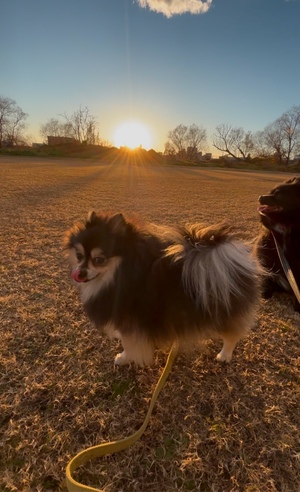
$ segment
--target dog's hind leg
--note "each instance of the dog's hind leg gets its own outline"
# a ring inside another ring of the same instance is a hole
[[[140,366],[151,365],[153,358],[153,347],[151,343],[145,338],[140,339],[137,335],[121,335],[121,341],[124,351],[116,355],[114,363],[117,365],[124,365],[129,364],[132,362]]]
[[[220,336],[223,340],[223,346],[221,351],[216,357],[218,361],[225,362],[230,362],[232,357],[233,350],[234,350],[237,343],[248,334],[255,324],[256,319],[257,307],[255,303],[249,309],[248,313],[238,316],[234,319],[228,320],[223,327],[223,329],[219,331]]]

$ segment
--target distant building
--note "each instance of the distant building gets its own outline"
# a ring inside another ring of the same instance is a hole
[[[79,141],[74,138],[68,137],[50,136],[47,137],[48,141],[48,145],[57,145],[66,144],[79,143]]]
[[[201,157],[202,162],[203,161],[210,161],[212,158],[212,153],[207,153],[205,154]]]

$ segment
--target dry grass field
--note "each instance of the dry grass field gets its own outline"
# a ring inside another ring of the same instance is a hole
[[[168,224],[195,220],[210,223],[225,219],[236,226],[243,238],[254,239],[259,230],[257,197],[286,178],[285,174],[231,171],[182,167],[145,166],[135,162],[107,164],[91,160],[40,159],[2,156],[0,160],[1,260],[0,422],[0,491],[5,492],[38,492],[65,491],[64,477],[66,464],[79,451],[90,446],[129,435],[141,425],[154,387],[165,362],[166,354],[158,352],[153,367],[144,369],[132,367],[114,368],[113,361],[119,344],[102,338],[85,317],[75,289],[71,283],[62,248],[62,236],[75,220],[84,218],[89,209],[134,212],[148,219]],[[175,491],[226,492],[299,492],[300,485],[300,316],[294,313],[289,297],[282,295],[262,303],[257,325],[249,337],[238,345],[231,364],[223,366],[214,360],[221,344],[211,341],[190,355],[179,355],[156,405],[148,428],[136,445],[124,452],[91,462],[78,471],[76,478],[86,484],[113,492],[171,492]]]

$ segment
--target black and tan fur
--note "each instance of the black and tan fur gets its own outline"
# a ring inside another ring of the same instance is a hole
[[[170,345],[175,339],[182,345],[194,344],[204,338],[223,338],[223,347],[217,358],[221,361],[230,361],[236,344],[254,325],[260,298],[260,268],[246,244],[234,236],[225,225],[207,227],[197,224],[173,228],[141,223],[129,219],[120,213],[114,215],[91,212],[86,221],[76,225],[67,232],[65,244],[68,253],[72,276],[79,289],[85,310],[90,319],[102,332],[121,340],[124,351],[116,356],[115,363],[120,365],[132,362],[142,365],[151,364],[154,348]]]

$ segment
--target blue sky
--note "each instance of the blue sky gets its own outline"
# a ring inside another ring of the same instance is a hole
[[[209,139],[219,124],[226,123],[253,131],[260,130],[294,105],[300,105],[300,0],[210,0],[201,2],[196,0],[52,0],[0,0],[1,11],[0,24],[0,95],[13,98],[28,115],[28,132],[35,141],[41,141],[39,125],[65,112],[70,114],[81,106],[87,106],[98,121],[101,137],[112,141],[115,128],[125,120],[136,119],[145,124],[152,134],[153,149],[163,150],[168,132],[180,124],[197,124],[206,127]],[[207,12],[173,14],[176,8],[202,8]],[[159,11],[166,5],[169,5],[168,17]]]

